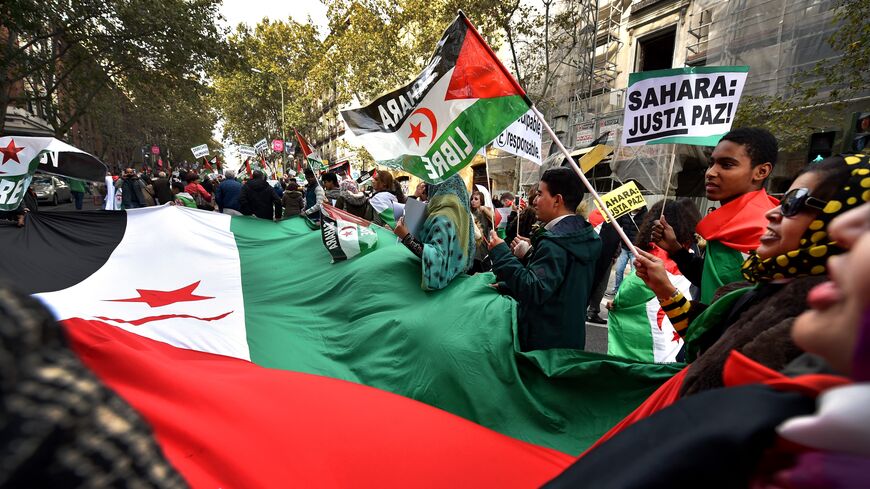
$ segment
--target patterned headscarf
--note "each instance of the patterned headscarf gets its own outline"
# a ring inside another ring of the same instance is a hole
[[[427,205],[427,219],[439,215],[445,215],[456,223],[458,236],[461,249],[467,249],[465,257],[474,257],[475,244],[473,239],[474,233],[473,222],[470,217],[469,196],[465,183],[457,173],[440,184],[429,184],[429,195],[430,199]],[[458,200],[458,205],[450,196]],[[461,212],[463,216],[455,215]]]
[[[845,163],[849,169],[849,177],[845,184],[837,190],[825,207],[809,225],[800,240],[800,247],[784,254],[762,260],[753,250],[742,266],[742,275],[748,280],[754,282],[774,280],[788,277],[813,276],[826,274],[826,264],[828,257],[839,254],[845,251],[829,238],[827,228],[831,221],[837,216],[870,200],[870,155],[862,154],[844,156]]]
[[[351,193],[359,193],[358,186],[355,180],[351,179],[344,179],[340,184],[340,191],[344,192],[345,191]]]

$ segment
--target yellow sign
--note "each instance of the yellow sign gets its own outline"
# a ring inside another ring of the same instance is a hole
[[[621,186],[606,194],[601,197],[611,214],[616,218],[628,213],[633,210],[638,209],[646,205],[646,202],[635,182],[632,181]],[[594,202],[596,206],[608,222],[607,216],[600,207],[597,201]]]
[[[578,164],[584,174],[586,173],[596,165],[610,155],[613,151],[613,147],[602,145],[598,145],[579,159]]]

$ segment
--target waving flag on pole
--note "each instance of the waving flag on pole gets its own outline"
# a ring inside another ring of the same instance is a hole
[[[294,131],[305,159],[312,170],[322,170],[324,166],[322,160],[318,154],[310,148],[306,140],[302,137],[298,131],[294,127]]]
[[[106,166],[97,158],[81,150],[53,138],[14,136],[0,137],[0,211],[14,210],[18,207],[36,171],[90,181],[102,181],[106,174]]]
[[[529,109],[531,104],[524,91],[498,59],[461,11],[453,24],[446,30],[429,64],[417,78],[408,84],[380,97],[365,107],[341,112],[349,132],[368,150],[379,164],[407,171],[430,183],[442,182],[470,163],[477,151],[495,138]]]

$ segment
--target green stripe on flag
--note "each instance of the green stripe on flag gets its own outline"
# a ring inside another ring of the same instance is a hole
[[[382,165],[403,169],[430,183],[440,183],[459,171],[470,163],[479,149],[493,140],[506,128],[530,108],[521,96],[507,96],[478,100],[461,113],[443,132],[433,144],[425,156],[411,155],[402,155],[394,159],[377,161]]]
[[[682,366],[633,362],[582,351],[554,350],[524,353],[516,351],[515,302],[486,287],[494,278],[488,273],[458,277],[445,289],[431,293],[420,289],[421,261],[397,243],[394,234],[378,229],[379,239],[374,251],[333,265],[321,242],[321,232],[309,230],[301,219],[291,219],[277,223],[245,217],[233,217],[231,224],[239,254],[244,297],[246,332],[252,361],[263,366],[329,376],[379,388],[430,404],[505,434],[577,455],[627,414]],[[289,273],[275,273],[290,256],[295,264]]]
[[[632,272],[621,284],[616,295],[613,300],[613,308],[608,314],[608,354],[619,357],[649,362],[655,362],[653,341],[649,321],[647,317],[647,302],[656,295]]]
[[[630,73],[629,78],[629,86],[637,82],[648,79],[689,74],[733,73],[738,72],[749,72],[749,66],[726,66],[722,67],[712,66],[701,66],[697,67],[688,67],[658,70]]]

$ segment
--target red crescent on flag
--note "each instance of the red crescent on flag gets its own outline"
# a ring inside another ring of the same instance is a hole
[[[437,122],[436,118],[434,114],[430,109],[423,107],[416,109],[411,115],[412,116],[419,113],[428,119],[432,128],[432,133],[430,143],[434,142],[437,132]]]

